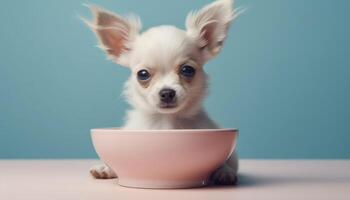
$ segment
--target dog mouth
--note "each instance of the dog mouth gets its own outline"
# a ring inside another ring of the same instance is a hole
[[[174,103],[160,103],[158,106],[159,108],[164,109],[172,109],[177,107],[177,105],[174,101]]]

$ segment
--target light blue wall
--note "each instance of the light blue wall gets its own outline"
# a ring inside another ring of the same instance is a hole
[[[206,106],[211,116],[224,127],[240,127],[239,152],[243,158],[350,158],[350,91],[350,26],[350,1],[344,0],[331,1],[327,0],[310,1],[300,0],[238,0],[238,4],[248,7],[248,11],[240,17],[232,27],[224,49],[219,57],[207,64],[206,69],[211,78],[211,93],[206,102]],[[31,1],[1,0],[0,12],[0,158],[86,158],[95,156],[90,140],[89,128],[117,126],[121,125],[123,116],[127,106],[120,96],[122,85],[129,73],[127,69],[118,66],[106,60],[102,52],[93,46],[97,43],[94,36],[77,18],[78,14],[90,16],[87,8],[82,6],[83,1],[64,0],[58,1],[35,0]],[[182,27],[187,11],[200,7],[211,0],[190,1],[186,0],[167,1],[159,0],[103,0],[94,2],[120,13],[134,12],[140,15],[146,28],[161,24],[173,24]]]

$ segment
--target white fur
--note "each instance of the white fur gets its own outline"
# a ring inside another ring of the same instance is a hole
[[[158,26],[141,33],[141,23],[138,17],[125,18],[96,6],[89,6],[95,18],[92,22],[84,20],[96,34],[99,42],[99,47],[106,52],[108,58],[130,69],[132,74],[125,85],[124,95],[133,108],[127,112],[125,129],[214,129],[219,127],[209,117],[203,108],[202,103],[207,91],[207,76],[203,69],[203,65],[220,51],[227,34],[230,23],[237,15],[233,9],[233,0],[217,0],[198,11],[191,12],[186,19],[186,30],[182,30],[172,26]],[[215,182],[224,183],[231,183],[235,181],[238,165],[238,160],[235,152],[226,163],[214,173],[212,177]],[[176,91],[176,106],[172,108],[161,108],[159,95],[160,89],[170,88]],[[117,175],[106,166],[99,166],[91,169],[91,174],[97,178],[113,178]],[[196,72],[194,77],[189,80],[185,79],[179,75],[178,68],[184,64],[189,65],[195,68]],[[140,83],[136,75],[138,71],[144,69],[151,73],[151,79],[146,87]]]

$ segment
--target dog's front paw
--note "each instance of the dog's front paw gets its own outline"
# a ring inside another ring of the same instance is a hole
[[[214,184],[219,185],[235,185],[237,182],[237,172],[233,169],[230,167],[226,165],[223,165],[223,166],[219,168],[212,174],[210,179]]]
[[[95,165],[90,169],[90,173],[94,178],[99,179],[109,179],[116,178],[117,176],[114,171],[107,166],[105,165]]]

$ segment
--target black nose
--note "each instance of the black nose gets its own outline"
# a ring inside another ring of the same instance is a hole
[[[164,89],[162,89],[159,93],[161,102],[166,103],[171,103],[174,99],[176,95],[176,91],[172,89],[166,88]]]

